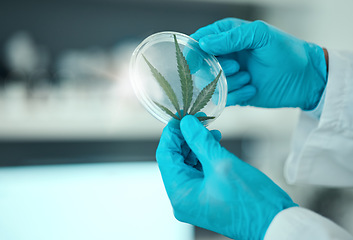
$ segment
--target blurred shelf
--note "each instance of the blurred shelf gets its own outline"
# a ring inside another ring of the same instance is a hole
[[[114,162],[138,162],[155,161],[155,153],[159,142],[158,139],[130,140],[86,140],[18,140],[14,141],[4,140],[0,140],[0,166],[14,166],[68,164]],[[237,156],[242,157],[242,144],[251,142],[251,139],[243,139],[236,138],[232,139],[226,139],[222,140],[222,145]]]
[[[111,89],[105,94],[94,94],[86,89],[85,94],[80,94],[71,89],[67,91],[62,90],[61,94],[57,90],[52,92],[44,98],[27,98],[21,88],[17,89],[15,94],[1,94],[0,101],[0,139],[146,139],[158,139],[165,125],[151,116],[139,103],[133,94],[130,85],[116,92]],[[219,129],[225,138],[242,137],[242,136],[265,137],[269,136],[286,137],[290,136],[297,120],[298,110],[292,109],[263,109],[247,107],[231,107],[225,109],[221,116],[211,125],[209,129]],[[125,95],[121,93],[125,91]]]

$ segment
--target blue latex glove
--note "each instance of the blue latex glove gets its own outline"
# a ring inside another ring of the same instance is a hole
[[[262,239],[269,225],[276,214],[285,209],[296,205],[286,193],[259,170],[242,161],[222,147],[215,137],[219,139],[219,134],[211,134],[194,116],[188,115],[183,118],[180,123],[180,129],[176,128],[169,123],[165,128],[161,137],[156,156],[166,190],[174,210],[174,214],[177,219],[224,235],[239,240]],[[201,162],[202,168],[198,169],[185,164],[195,157]]]
[[[228,18],[216,22],[200,29],[190,36],[197,40],[201,48],[206,52],[217,56],[227,77],[229,90],[227,105],[248,105],[271,108],[284,107],[299,107],[304,110],[310,110],[316,107],[319,101],[326,84],[327,74],[326,63],[323,49],[317,45],[300,40],[261,21],[250,22],[234,18]]]

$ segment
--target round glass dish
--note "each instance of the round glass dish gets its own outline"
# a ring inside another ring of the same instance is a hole
[[[217,59],[213,56],[206,53],[200,48],[198,42],[187,35],[175,32],[159,32],[148,37],[139,44],[133,53],[130,64],[130,77],[136,95],[145,108],[156,118],[166,124],[173,118],[179,119],[186,114],[192,114],[198,117],[201,122],[206,126],[217,118],[221,113],[225,107],[227,95],[227,85],[226,78]]]

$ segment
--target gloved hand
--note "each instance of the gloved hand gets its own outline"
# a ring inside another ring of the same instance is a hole
[[[227,77],[229,90],[228,95],[227,105],[248,105],[271,108],[286,107],[299,107],[304,110],[310,110],[316,107],[319,101],[326,84],[327,74],[326,63],[323,49],[317,45],[300,40],[261,21],[250,22],[234,18],[226,18],[198,30],[190,36],[198,41],[201,48],[206,52],[217,56]]]
[[[269,225],[276,214],[285,209],[296,205],[287,194],[259,170],[242,161],[234,155],[223,148],[215,138],[216,134],[211,134],[194,116],[188,115],[183,118],[180,123],[180,129],[176,128],[169,124],[165,128],[161,137],[156,156],[166,190],[174,210],[174,214],[177,219],[224,235],[239,240],[262,239]],[[196,168],[186,164],[193,155],[201,162],[202,168]]]

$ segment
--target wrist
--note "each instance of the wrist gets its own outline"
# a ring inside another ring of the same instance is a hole
[[[316,108],[320,100],[326,86],[328,73],[328,57],[327,50],[315,44],[307,43],[306,48],[307,46],[308,60],[309,58],[308,65],[309,72],[308,70],[304,79],[306,82],[306,104],[300,108],[303,110],[312,110]]]
[[[323,49],[326,65],[326,79],[327,79],[329,67],[329,57],[328,52],[326,48],[321,48]]]

